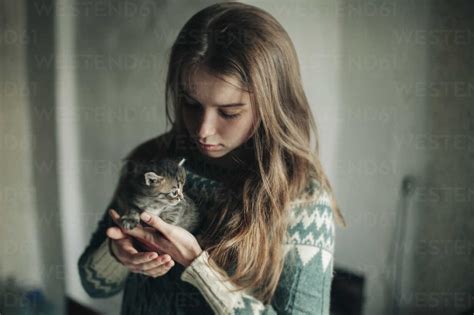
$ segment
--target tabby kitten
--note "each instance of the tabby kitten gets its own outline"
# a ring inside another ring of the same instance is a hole
[[[197,228],[200,222],[200,218],[198,210],[193,201],[183,193],[183,188],[186,176],[186,172],[183,166],[184,159],[179,163],[169,159],[157,160],[145,162],[133,162],[132,170],[129,170],[119,188],[117,196],[117,205],[120,216],[120,223],[124,229],[130,230],[136,227],[140,221],[140,215],[144,210],[158,216],[167,223],[179,226],[191,232]]]

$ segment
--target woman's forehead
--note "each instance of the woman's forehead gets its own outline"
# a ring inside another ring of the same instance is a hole
[[[215,87],[220,87],[228,89],[237,90],[241,90],[241,83],[237,77],[229,75],[215,74],[209,71],[205,67],[201,66],[192,71],[188,75],[188,85],[189,91],[193,91],[197,89],[207,89]]]
[[[243,102],[248,100],[247,92],[241,88],[241,85],[238,79],[233,76],[216,76],[203,69],[199,69],[191,73],[185,92],[188,95],[204,103],[214,105],[219,105],[226,104],[230,102]]]

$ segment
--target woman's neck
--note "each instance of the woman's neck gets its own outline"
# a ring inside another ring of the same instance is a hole
[[[247,147],[240,147],[219,158],[211,158],[201,153],[198,149],[192,150],[192,158],[201,167],[208,170],[207,176],[224,183],[231,188],[235,188],[241,186],[251,171],[252,167],[252,150]]]
[[[197,150],[195,150],[195,157],[204,162],[210,165],[215,166],[219,168],[230,170],[235,170],[242,169],[248,167],[250,160],[251,153],[249,151],[251,150],[240,148],[238,148],[221,157],[217,158],[212,158],[207,156],[203,154]]]
[[[177,137],[179,137],[179,145],[177,142],[177,146],[184,147],[188,153],[194,160],[203,162],[210,166],[214,166],[218,168],[229,170],[248,169],[251,164],[254,157],[253,154],[251,139],[250,139],[232,151],[221,157],[217,158],[213,158],[201,153],[196,144],[195,141],[192,141],[190,136],[187,133]]]

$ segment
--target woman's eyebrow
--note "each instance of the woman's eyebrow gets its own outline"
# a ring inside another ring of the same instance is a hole
[[[238,107],[247,105],[244,103],[240,103],[240,102],[238,103],[220,104],[216,104],[212,106],[219,107]],[[185,91],[184,95],[188,98],[198,103],[201,103],[195,99],[187,93]]]

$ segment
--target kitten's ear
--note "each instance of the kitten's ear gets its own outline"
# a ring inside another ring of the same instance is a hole
[[[153,172],[148,172],[144,174],[145,182],[146,185],[149,186],[158,184],[162,182],[164,178],[165,177],[160,176]]]

